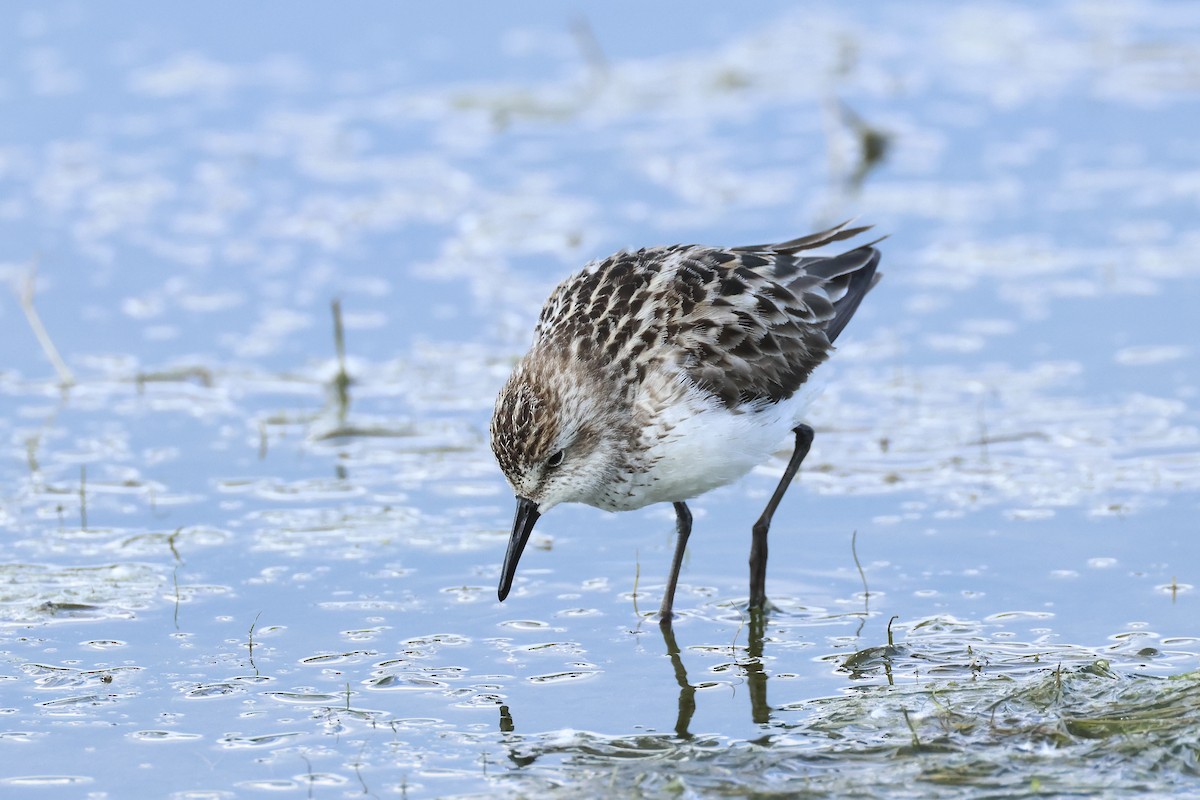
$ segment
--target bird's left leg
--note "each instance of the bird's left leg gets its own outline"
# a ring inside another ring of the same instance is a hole
[[[750,560],[750,590],[749,605],[751,610],[762,608],[766,601],[765,588],[765,581],[768,550],[767,543],[768,532],[773,515],[810,449],[814,435],[813,429],[804,423],[793,429],[796,436],[795,448],[779,483],[762,514],[753,527]]]
[[[673,615],[673,601],[684,555],[687,541],[690,535],[692,524],[692,515],[685,502],[674,502],[674,506],[677,517],[677,540],[670,574],[660,610],[660,626],[670,626]]]

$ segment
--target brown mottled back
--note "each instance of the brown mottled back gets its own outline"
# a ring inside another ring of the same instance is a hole
[[[874,282],[879,253],[869,244],[839,255],[798,257],[796,253],[854,236],[867,228],[848,229],[844,226],[780,244],[721,249],[690,244],[621,252],[591,264],[558,286],[543,308],[535,334],[535,347],[561,349],[590,368],[604,374],[636,373],[636,380],[628,383],[627,401],[636,393],[648,370],[667,365],[679,366],[698,386],[715,394],[730,409],[749,403],[776,402],[790,397],[832,350],[832,344]]]

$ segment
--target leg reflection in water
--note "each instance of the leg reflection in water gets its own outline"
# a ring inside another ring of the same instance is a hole
[[[760,609],[753,609],[750,614],[748,640],[745,659],[738,663],[749,693],[752,719],[755,724],[768,724],[771,718],[771,709],[767,700],[767,673],[763,667],[763,644],[767,615]],[[679,689],[677,717],[674,732],[680,739],[689,740],[694,737],[689,729],[697,707],[695,686],[690,683],[673,627],[659,626]],[[517,731],[509,705],[500,705],[499,710],[499,731],[515,744],[520,741],[520,737],[509,737]],[[514,746],[509,753],[510,760],[517,766],[526,766],[538,759],[536,754],[522,754]]]
[[[749,637],[746,660],[739,665],[746,680],[750,698],[752,720],[757,724],[767,724],[770,720],[771,710],[767,701],[767,674],[763,667],[763,641],[767,615],[760,609],[753,609],[750,614]],[[674,631],[671,626],[660,626],[679,690],[678,710],[675,732],[681,739],[690,739],[694,735],[688,730],[696,709],[696,688],[689,681]]]
[[[660,626],[660,627],[672,665],[680,691],[678,703],[678,711],[675,732],[681,739],[689,739],[693,736],[688,729],[696,709],[695,694],[695,687],[688,682],[687,674],[680,655],[680,652],[672,626]]]
[[[767,675],[763,667],[763,641],[766,624],[766,614],[762,608],[751,608],[748,643],[748,659],[742,666],[746,679],[750,696],[752,717],[753,721],[758,724],[769,723],[771,710],[767,702]]]

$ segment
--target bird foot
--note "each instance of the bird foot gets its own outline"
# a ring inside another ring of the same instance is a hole
[[[743,606],[747,613],[753,616],[758,615],[765,615],[779,612],[781,613],[783,609],[771,601],[767,598],[764,598],[757,603],[752,603],[748,601]]]

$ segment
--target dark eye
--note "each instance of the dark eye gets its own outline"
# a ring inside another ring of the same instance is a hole
[[[549,468],[555,468],[561,465],[564,459],[564,451],[560,450],[551,455],[546,462],[546,466]]]

